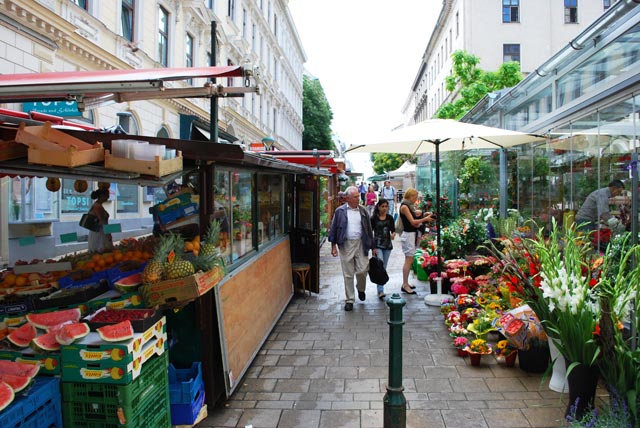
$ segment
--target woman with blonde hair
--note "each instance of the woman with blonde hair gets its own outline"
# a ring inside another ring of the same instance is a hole
[[[403,232],[401,236],[402,249],[405,256],[405,261],[403,267],[403,283],[401,289],[402,292],[408,294],[416,294],[415,287],[409,284],[408,279],[410,270],[416,250],[416,246],[419,236],[419,230],[421,225],[426,222],[431,222],[435,220],[435,216],[432,212],[424,216],[420,210],[415,209],[415,204],[418,198],[418,194],[417,190],[413,188],[409,188],[404,192],[403,199],[400,205],[399,214],[403,223]]]

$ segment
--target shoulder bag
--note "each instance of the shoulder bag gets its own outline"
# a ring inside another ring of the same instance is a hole
[[[82,227],[91,231],[98,232],[100,229],[100,221],[98,217],[93,213],[89,212],[82,215],[79,224]]]

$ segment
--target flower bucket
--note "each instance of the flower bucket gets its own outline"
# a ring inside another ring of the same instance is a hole
[[[463,357],[467,356],[468,354],[468,352],[464,349],[457,348],[457,352],[458,356]]]
[[[477,353],[469,352],[468,354],[470,359],[471,365],[474,366],[479,366],[481,361],[481,358],[483,354],[479,353]]]
[[[548,366],[550,358],[549,350],[546,346],[541,348],[533,348],[526,350],[519,349],[517,352],[519,361],[520,368],[524,371],[530,373],[544,373]]]
[[[578,364],[572,368],[567,377],[569,386],[569,399],[568,406],[565,413],[565,417],[570,417],[576,420],[581,420],[594,406],[597,383],[599,376],[599,370],[597,366],[587,366],[583,364]],[[569,360],[565,360],[567,370],[571,364]]]
[[[518,355],[518,352],[517,351],[513,351],[508,355],[505,356],[505,365],[508,367],[514,367],[517,355]]]

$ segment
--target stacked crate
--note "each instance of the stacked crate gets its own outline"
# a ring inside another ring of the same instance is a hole
[[[171,421],[172,425],[193,425],[199,418],[203,410],[205,399],[204,382],[203,382],[201,362],[194,362],[190,368],[182,369],[175,369],[171,363],[169,366],[169,388],[171,411]]]
[[[0,427],[5,428],[62,428],[61,409],[61,400],[59,383],[59,379],[54,377],[45,377],[41,376],[35,378],[32,385],[22,392],[18,394],[10,406],[0,413]]]

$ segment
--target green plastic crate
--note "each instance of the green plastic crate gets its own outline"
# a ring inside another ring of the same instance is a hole
[[[142,418],[151,417],[156,411],[150,408],[157,404],[166,405],[167,409],[169,404],[168,371],[168,352],[160,356],[154,357],[143,366],[140,376],[131,383],[126,385],[99,383],[75,382],[63,382],[62,386],[63,406],[63,411],[65,419],[65,426],[79,427],[78,423],[95,423],[99,425],[85,425],[89,427],[122,427],[139,425],[130,425],[131,420],[138,421]],[[166,400],[157,399],[166,395]],[[157,413],[162,413],[161,408]],[[125,420],[124,424],[119,422]]]

